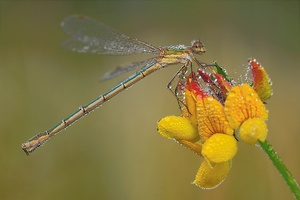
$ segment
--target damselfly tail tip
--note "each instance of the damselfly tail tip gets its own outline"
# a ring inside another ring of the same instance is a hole
[[[27,156],[31,155],[29,154],[31,153],[27,150],[26,143],[23,143],[21,146],[21,147]]]
[[[30,154],[31,153],[39,147],[41,146],[41,142],[38,140],[28,140],[28,141],[22,144],[21,147],[28,157]]]

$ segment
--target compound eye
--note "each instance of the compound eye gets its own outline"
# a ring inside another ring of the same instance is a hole
[[[192,48],[195,53],[199,53],[200,54],[205,52],[205,49],[203,43],[202,43],[198,40],[194,41],[192,43]]]
[[[195,48],[200,48],[200,41],[194,41],[192,45],[194,49]]]

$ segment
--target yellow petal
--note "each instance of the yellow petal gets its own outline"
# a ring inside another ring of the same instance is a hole
[[[195,141],[199,140],[199,136],[197,131],[195,127],[190,123],[188,119],[182,117],[174,116],[167,116],[159,121],[158,124],[158,131],[162,136],[179,140],[184,140]]]
[[[204,140],[205,140],[212,136],[213,134],[218,133],[224,133],[229,135],[233,135],[233,130],[229,125],[224,112],[224,108],[222,104],[212,97],[205,97],[207,98],[199,99],[197,102],[197,111],[198,129],[199,133]]]
[[[226,99],[225,104],[224,111],[227,118],[231,127],[235,129],[237,129],[246,119],[253,118],[259,118],[263,120],[267,119],[268,115],[268,113],[263,103],[256,92],[248,84],[244,84],[240,86],[236,86],[231,89]]]
[[[209,164],[206,160],[204,160],[200,167],[198,171],[195,179],[193,183],[200,187],[204,189],[212,189],[216,187],[224,181],[231,167],[231,161],[229,161],[221,163],[216,164],[212,169]]]
[[[185,105],[187,106],[183,106],[181,110],[183,117],[184,117],[190,120],[193,125],[196,126],[197,122],[196,117],[196,100],[194,95],[189,90],[185,89]]]
[[[241,126],[239,130],[239,134],[242,140],[250,144],[255,144],[259,140],[263,142],[265,141],[268,132],[266,123],[263,120],[255,118],[249,118],[251,119],[247,119]]]
[[[192,142],[185,140],[175,140],[184,146],[185,147],[189,149],[195,153],[202,157],[202,144],[199,142]]]
[[[212,135],[209,139],[204,142],[202,149],[202,154],[209,162],[214,163],[220,163],[225,162],[232,159],[235,155],[237,151],[237,144],[236,139],[232,136],[224,134],[217,133],[217,134]]]

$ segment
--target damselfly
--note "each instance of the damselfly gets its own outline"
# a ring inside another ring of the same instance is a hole
[[[53,127],[44,132],[37,134],[24,143],[21,146],[24,151],[28,155],[40,146],[44,144],[48,139],[63,130],[107,101],[124,90],[155,71],[172,64],[183,64],[180,71],[177,73],[180,73],[194,62],[199,66],[203,67],[207,65],[198,61],[194,56],[195,53],[200,55],[205,52],[204,45],[198,40],[192,41],[192,46],[176,45],[177,46],[156,47],[136,39],[131,38],[123,34],[118,33],[107,26],[88,17],[80,15],[73,15],[66,18],[61,22],[61,26],[65,32],[71,36],[71,37],[64,42],[64,46],[74,51],[85,53],[112,55],[126,55],[144,53],[149,53],[156,54],[156,56],[147,60],[133,63],[125,67],[119,67],[105,74],[102,80],[109,79],[129,71],[143,65],[144,67],[105,93],[101,95],[87,104],[81,107]]]

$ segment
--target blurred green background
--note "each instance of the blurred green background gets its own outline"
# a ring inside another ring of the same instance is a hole
[[[64,49],[61,44],[67,36],[60,27],[61,20],[72,14],[86,14],[128,35],[158,46],[181,44],[189,45],[191,40],[200,38],[206,46],[208,52],[199,58],[202,62],[210,62],[216,60],[231,72],[239,72],[243,71],[249,57],[255,57],[264,66],[272,79],[275,94],[267,103],[270,115],[268,123],[269,129],[268,139],[281,156],[292,173],[300,182],[300,119],[299,86],[300,6],[298,1],[152,1],[6,1],[0,0],[0,89],[1,93],[0,136],[0,199],[75,199],[103,199],[142,200],[229,199],[257,200],[264,199],[292,199],[292,195],[271,162],[259,148],[239,142],[239,151],[233,162],[232,170],[224,182],[215,190],[203,190],[191,184],[202,161],[199,157],[170,140],[161,137],[156,131],[156,121],[168,115],[180,115],[176,100],[165,86],[181,66],[171,66],[148,77],[131,88],[108,102],[99,109],[50,140],[46,145],[27,157],[20,147],[22,143],[37,133],[46,130],[77,109],[124,79],[127,75],[105,82],[98,82],[102,75],[116,66],[150,57],[145,55],[118,57],[80,54]]]

